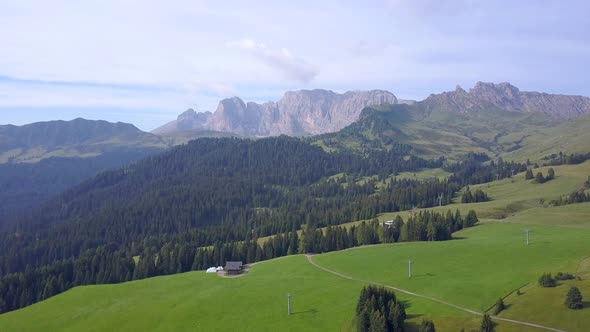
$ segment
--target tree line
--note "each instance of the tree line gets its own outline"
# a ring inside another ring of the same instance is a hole
[[[461,199],[461,203],[476,203],[489,201],[489,198],[487,194],[480,189],[477,189],[472,193],[469,187],[470,186],[468,186],[463,194],[462,193]]]
[[[542,164],[545,166],[570,165],[573,164],[579,164],[585,162],[586,160],[590,160],[590,153],[576,153],[566,154],[561,151],[556,154],[552,154],[543,158],[543,160],[547,160]]]
[[[470,211],[464,219],[458,210],[453,214],[450,210],[445,214],[429,211],[424,211],[412,216],[405,223],[399,215],[391,227],[384,226],[377,219],[349,227],[339,226],[329,226],[323,229],[310,226],[303,229],[300,236],[296,230],[276,235],[259,244],[255,237],[244,241],[224,243],[218,242],[210,247],[198,247],[186,243],[171,245],[167,244],[158,249],[146,241],[140,257],[133,257],[130,252],[119,249],[113,244],[89,250],[79,257],[60,260],[36,269],[29,267],[23,272],[11,273],[0,277],[0,313],[18,309],[48,298],[73,287],[81,285],[117,283],[196,270],[203,270],[209,267],[223,265],[229,260],[239,260],[249,263],[300,253],[317,253],[334,251],[363,245],[404,241],[442,241],[451,239],[451,232],[475,225],[478,221],[475,212]]]

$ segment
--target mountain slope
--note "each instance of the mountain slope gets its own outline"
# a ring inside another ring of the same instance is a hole
[[[489,89],[496,91],[498,86],[508,89],[506,84],[493,85],[480,83],[468,93],[459,88],[455,91],[431,96],[423,101],[408,105],[384,105],[368,107],[364,109],[358,121],[338,132],[321,135],[309,139],[329,151],[351,149],[362,151],[377,149],[388,149],[397,144],[404,144],[413,148],[413,153],[427,157],[440,156],[454,159],[467,152],[483,152],[493,156],[499,156],[520,161],[528,159],[537,161],[545,156],[555,153],[584,153],[590,151],[590,141],[586,138],[590,115],[578,114],[576,109],[571,107],[560,113],[554,113],[550,107],[541,112],[526,103],[510,104],[508,97],[496,98],[486,97],[482,91]],[[522,99],[528,100],[537,93],[521,93],[510,89]],[[561,100],[562,96],[544,96],[548,100]],[[589,98],[573,96],[571,100],[584,100]],[[577,114],[576,120],[565,118]]]
[[[104,121],[95,121],[78,118],[70,121],[55,121],[34,123],[22,126],[4,125],[0,127],[0,163],[36,162],[51,157],[90,157],[121,148],[167,148],[166,144],[158,136],[143,132],[131,124],[121,123],[111,123]]]
[[[70,121],[55,121],[34,123],[22,126],[4,125],[0,127],[0,225],[8,219],[13,219],[20,211],[32,208],[51,195],[62,191],[102,171],[122,166],[166,149],[168,145],[158,136],[143,132],[130,124],[77,119]]]
[[[198,129],[208,129],[220,132],[229,132],[240,135],[249,136],[304,135],[317,134],[336,131],[355,121],[363,108],[370,105],[389,104],[397,104],[397,98],[391,93],[383,90],[363,91],[353,91],[340,94],[327,90],[317,90],[288,91],[279,101],[260,104],[252,102],[246,103],[237,97],[222,100],[214,113],[199,113],[189,110],[179,116],[177,120],[171,122],[153,131],[154,133],[162,135],[174,135],[175,132]]]

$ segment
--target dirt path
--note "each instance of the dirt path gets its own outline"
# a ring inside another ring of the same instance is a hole
[[[327,272],[338,276],[347,279],[384,287],[409,295],[426,299],[470,313],[476,315],[482,316],[483,313],[463,307],[452,304],[448,302],[424,295],[416,293],[400,288],[371,281],[353,277],[329,269],[319,265],[312,260],[313,255],[306,255],[308,262],[314,266]],[[494,320],[508,322],[551,331],[562,332],[566,332],[566,331],[533,323],[510,319],[497,317],[498,316],[491,316]]]

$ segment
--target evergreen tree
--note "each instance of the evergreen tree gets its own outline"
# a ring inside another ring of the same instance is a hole
[[[368,332],[371,325],[370,316],[368,310],[365,308],[363,308],[358,315],[357,328],[358,332]]]
[[[532,180],[534,178],[533,171],[531,169],[527,169],[526,173],[525,174],[525,179],[528,180]]]
[[[568,292],[566,297],[565,304],[567,308],[572,309],[581,309],[584,307],[582,295],[580,291],[577,287],[571,287]]]
[[[370,325],[369,332],[388,332],[387,325],[386,321],[383,315],[383,312],[379,310],[376,310],[371,313],[370,320]]]
[[[481,331],[484,332],[493,332],[495,327],[495,323],[493,322],[491,318],[488,314],[484,314],[481,323]]]
[[[542,173],[540,172],[538,172],[535,177],[535,181],[540,184],[544,183],[545,181],[545,179]]]
[[[431,320],[423,320],[420,325],[418,331],[421,332],[436,332],[434,322]]]
[[[479,221],[476,214],[474,210],[469,210],[467,215],[465,219],[464,218],[463,227],[465,228],[474,226]]]
[[[494,307],[494,315],[498,315],[499,313],[505,309],[505,305],[502,298],[500,298],[496,303]]]
[[[543,287],[554,287],[556,286],[556,282],[554,278],[552,277],[550,273],[544,273],[539,279],[539,285]]]
[[[555,177],[555,172],[553,168],[549,168],[548,173],[546,180],[548,181],[554,179]]]

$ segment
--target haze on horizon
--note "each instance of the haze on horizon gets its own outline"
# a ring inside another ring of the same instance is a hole
[[[70,1],[24,1],[0,3],[0,120],[0,124],[21,124],[54,119],[86,118],[130,122],[147,131],[170,121],[187,108],[213,111],[220,99],[236,95],[248,101],[276,100],[287,90],[322,88],[340,92],[361,89],[386,89],[403,99],[423,99],[429,94],[453,89],[457,83],[468,89],[477,81],[510,82],[524,90],[590,96],[587,70],[590,66],[590,3],[583,1],[412,1],[312,2],[263,1],[254,3],[234,1],[215,2],[199,1],[104,1],[93,3]]]

